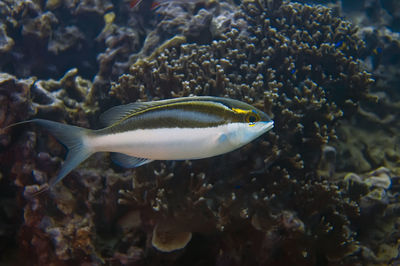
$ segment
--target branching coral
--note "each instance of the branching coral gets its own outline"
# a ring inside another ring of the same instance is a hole
[[[367,99],[367,89],[372,81],[358,60],[365,49],[355,27],[331,14],[328,8],[276,0],[245,0],[238,6],[226,5],[227,13],[214,11],[227,3],[208,3],[190,19],[189,28],[176,30],[176,24],[182,17],[167,17],[146,41],[141,52],[132,56],[130,60],[137,60],[130,68],[130,73],[122,75],[109,92],[106,88],[107,79],[123,60],[119,55],[138,45],[136,33],[126,29],[117,31],[112,16],[104,18],[108,24],[99,38],[108,41],[108,50],[99,58],[102,65],[93,85],[77,76],[77,70],[71,70],[59,81],[33,81],[27,85],[34,102],[32,106],[39,116],[56,117],[81,126],[88,126],[97,110],[108,108],[101,103],[132,102],[193,95],[211,95],[235,98],[252,104],[272,115],[276,125],[273,131],[239,150],[225,155],[203,160],[157,162],[135,169],[124,170],[108,164],[104,155],[97,155],[75,171],[52,191],[36,199],[28,199],[24,209],[25,222],[19,237],[25,250],[30,250],[29,256],[40,264],[81,261],[93,263],[189,265],[194,261],[208,265],[316,265],[351,264],[362,261],[387,262],[394,256],[383,257],[384,250],[393,252],[395,234],[388,231],[375,243],[368,232],[378,232],[380,218],[392,217],[385,227],[392,228],[397,222],[396,188],[387,186],[397,177],[381,169],[367,175],[350,174],[343,179],[333,174],[336,160],[340,162],[341,150],[330,146],[336,138],[337,122],[354,114],[359,100]],[[24,187],[27,195],[53,176],[64,153],[52,138],[45,140],[42,134],[29,131],[5,150],[17,151],[10,171],[2,174],[13,177],[19,188]],[[190,31],[198,22],[203,24],[199,31]],[[200,40],[198,32],[207,32],[207,38]],[[387,248],[381,250],[378,242],[384,241]],[[8,124],[28,115],[24,115],[3,123]],[[171,10],[160,9],[167,16]],[[179,5],[183,18],[187,15]],[[170,39],[160,45],[165,36]],[[370,224],[367,216],[376,221]],[[29,98],[27,91],[21,98]],[[179,36],[172,37],[178,32],[184,32]],[[14,77],[14,86],[19,83]]]
[[[157,51],[147,60],[141,60],[132,66],[130,75],[125,75],[120,78],[120,83],[113,88],[112,93],[125,103],[141,99],[153,99],[195,95],[220,95],[244,100],[261,107],[273,115],[276,125],[277,138],[279,138],[280,152],[287,152],[291,154],[280,154],[284,158],[292,157],[291,161],[310,160],[305,165],[311,168],[315,165],[310,162],[317,159],[320,146],[336,136],[333,129],[336,120],[342,116],[343,110],[350,114],[354,108],[355,102],[365,94],[365,89],[371,82],[369,75],[358,68],[357,58],[362,42],[355,36],[356,30],[347,23],[330,15],[328,9],[321,7],[313,7],[289,3],[281,4],[277,1],[267,2],[245,1],[235,17],[243,17],[248,25],[247,30],[239,31],[235,25],[218,40],[213,41],[211,45],[185,44],[177,43],[172,39],[169,46]],[[345,47],[337,47],[338,42],[346,43]],[[275,5],[273,9],[267,9],[268,5]],[[302,162],[294,168],[302,167]]]
[[[167,166],[174,175],[169,182],[146,190],[149,203],[157,202],[156,214],[171,217],[192,228],[191,232],[209,232],[213,226],[223,232],[232,232],[238,230],[248,230],[244,225],[252,220],[257,230],[264,231],[268,237],[278,228],[282,230],[291,224],[287,219],[297,225],[294,235],[274,236],[281,239],[258,239],[253,243],[256,247],[262,241],[273,241],[275,245],[265,258],[258,257],[255,261],[235,261],[239,264],[292,261],[316,262],[335,261],[360,249],[350,226],[351,219],[358,216],[358,209],[355,203],[345,201],[340,195],[340,188],[318,178],[316,170],[323,145],[336,138],[334,129],[337,121],[344,114],[349,116],[354,112],[357,101],[366,97],[366,89],[371,82],[370,75],[360,69],[357,59],[362,51],[363,43],[356,35],[356,29],[346,22],[332,16],[326,8],[276,1],[244,1],[236,15],[231,28],[210,44],[184,44],[185,39],[177,43],[175,38],[147,58],[139,61],[131,67],[131,74],[122,76],[119,83],[114,86],[111,93],[124,102],[194,95],[214,95],[231,97],[247,101],[263,109],[273,115],[276,125],[274,132],[259,142],[239,151],[208,162],[193,162],[191,168],[180,174],[186,168],[183,164]],[[203,186],[210,189],[193,201],[188,199],[196,190],[189,190],[187,194],[177,195],[173,192],[188,188],[185,179],[200,175],[204,176]],[[207,227],[202,228],[185,215],[187,209],[191,214],[210,213],[201,220],[206,221]],[[296,241],[308,243],[304,248],[294,248]],[[140,192],[135,185],[133,198],[138,199]],[[150,177],[151,173],[142,174],[138,169],[137,176]],[[291,252],[291,260],[285,254],[280,258],[279,253]],[[298,227],[307,229],[310,238]],[[237,24],[241,23],[245,22],[247,28]],[[219,166],[223,159],[224,167]],[[203,169],[196,173],[195,168]]]

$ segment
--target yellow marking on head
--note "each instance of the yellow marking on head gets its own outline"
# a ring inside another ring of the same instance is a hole
[[[233,111],[238,114],[244,114],[245,116],[245,122],[249,123],[249,126],[254,126],[256,122],[260,121],[260,116],[253,110],[246,110],[238,108],[232,108]]]
[[[232,108],[232,109],[235,113],[242,114],[247,114],[253,111],[249,110],[246,110],[238,108]]]

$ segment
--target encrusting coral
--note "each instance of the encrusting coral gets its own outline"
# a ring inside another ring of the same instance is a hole
[[[159,250],[165,252],[170,252],[184,248],[188,244],[192,237],[192,232],[183,232],[179,230],[177,225],[172,226],[165,226],[164,222],[156,224],[153,230],[152,237],[152,245]]]
[[[0,112],[0,125],[1,129],[0,134],[1,151],[0,157],[2,172],[4,176],[3,182],[10,182],[15,185],[20,193],[18,197],[20,201],[25,186],[33,183],[43,184],[58,167],[61,161],[53,155],[63,156],[63,152],[54,140],[30,131],[23,132],[12,129],[4,129],[7,125],[24,120],[33,115],[69,119],[74,123],[88,126],[87,118],[96,108],[91,109],[83,103],[84,96],[89,90],[91,83],[78,76],[77,69],[72,69],[62,78],[58,81],[52,80],[37,80],[33,78],[19,80],[14,76],[4,73],[0,73],[0,98],[2,102]],[[21,241],[23,241],[25,229],[29,227],[29,241],[43,248],[51,246],[48,240],[41,241],[40,235],[46,232],[56,241],[57,237],[47,226],[52,219],[35,215],[30,216],[32,210],[30,205],[25,208],[25,223],[21,229]],[[71,208],[69,204],[73,205],[73,201],[65,198],[57,206],[59,210]],[[36,261],[44,263],[49,260],[58,260],[53,254],[39,256]],[[33,210],[40,212],[45,205],[40,204],[38,199],[33,199],[31,204],[36,205]],[[66,258],[62,251],[56,252],[58,259]],[[34,148],[46,146],[46,151],[37,152]],[[77,219],[80,225],[87,225],[82,219]],[[10,149],[5,149],[11,142],[15,142]],[[27,249],[28,254],[32,254],[32,250]],[[28,185],[25,190],[31,190]],[[50,149],[52,153],[46,153]],[[41,228],[47,228],[40,232]],[[25,249],[24,244],[20,248]],[[64,245],[60,243],[55,246]],[[39,232],[36,236],[34,232]]]
[[[187,265],[196,262],[201,265],[348,265],[360,262],[387,263],[395,257],[398,213],[396,199],[398,176],[384,167],[360,176],[358,169],[336,167],[343,151],[336,144],[338,122],[357,113],[359,101],[369,102],[368,88],[372,80],[359,61],[366,48],[351,24],[331,14],[328,8],[276,0],[245,0],[238,6],[224,2],[199,4],[197,17],[190,17],[192,24],[203,23],[201,31],[209,33],[204,40],[184,29],[181,36],[175,36],[174,16],[164,17],[163,26],[154,32],[154,43],[145,41],[143,50],[129,59],[136,62],[130,66],[130,73],[122,75],[109,91],[99,84],[106,81],[118,58],[118,50],[131,44],[136,45],[134,32],[124,29],[126,39],[119,39],[113,24],[113,15],[105,16],[106,25],[102,33],[113,32],[102,62],[107,63],[92,83],[77,76],[77,70],[71,69],[60,81],[20,80],[8,75],[3,77],[11,83],[0,82],[1,95],[20,93],[17,97],[26,112],[0,121],[1,127],[34,115],[61,120],[82,126],[95,125],[94,115],[107,108],[102,101],[109,103],[143,101],[194,95],[215,95],[244,100],[273,116],[275,129],[240,150],[210,159],[190,161],[159,161],[134,169],[123,169],[108,163],[108,155],[98,154],[74,171],[51,191],[31,200],[27,195],[50,179],[59,167],[64,150],[42,131],[21,131],[15,128],[2,132],[2,159],[14,152],[14,157],[2,162],[2,169],[8,165],[13,166],[2,174],[16,183],[24,203],[24,222],[18,237],[27,256],[37,264],[72,264],[76,262],[111,264]],[[159,13],[174,14],[174,8],[164,8]],[[58,1],[47,1],[52,9],[57,9]],[[165,32],[173,32],[161,46]],[[13,140],[9,131],[18,132],[19,137]],[[214,11],[222,6],[229,13]],[[181,6],[177,5],[177,12],[184,12]],[[354,173],[345,175],[346,170]]]
[[[0,5],[0,71],[7,72],[20,78],[24,78],[34,75],[40,78],[56,78],[71,68],[78,67],[85,78],[93,76],[98,68],[96,62],[97,50],[96,46],[101,46],[100,42],[96,44],[95,38],[104,25],[103,16],[107,11],[113,8],[111,1],[85,1],[55,0],[51,1],[9,0],[1,0]],[[88,19],[92,20],[90,24],[84,21]]]

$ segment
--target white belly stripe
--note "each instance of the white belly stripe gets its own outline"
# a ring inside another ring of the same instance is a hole
[[[171,128],[149,129],[142,129],[113,134],[92,137],[87,140],[87,144],[91,147],[93,151],[99,152],[103,151],[108,152],[117,152],[126,154],[132,156],[156,160],[173,160],[196,159],[209,157],[225,153],[233,150],[242,145],[233,144],[229,140],[229,135],[240,129],[240,125],[233,125],[235,124],[223,125],[215,127],[201,128]]]

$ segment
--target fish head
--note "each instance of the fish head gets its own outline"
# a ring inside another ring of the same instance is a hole
[[[239,147],[248,143],[265,133],[273,128],[274,124],[273,120],[264,112],[250,105],[241,103],[243,104],[238,108],[232,107],[232,111],[234,111],[236,115],[236,123],[232,123],[229,130],[232,134],[229,134],[230,142]]]

